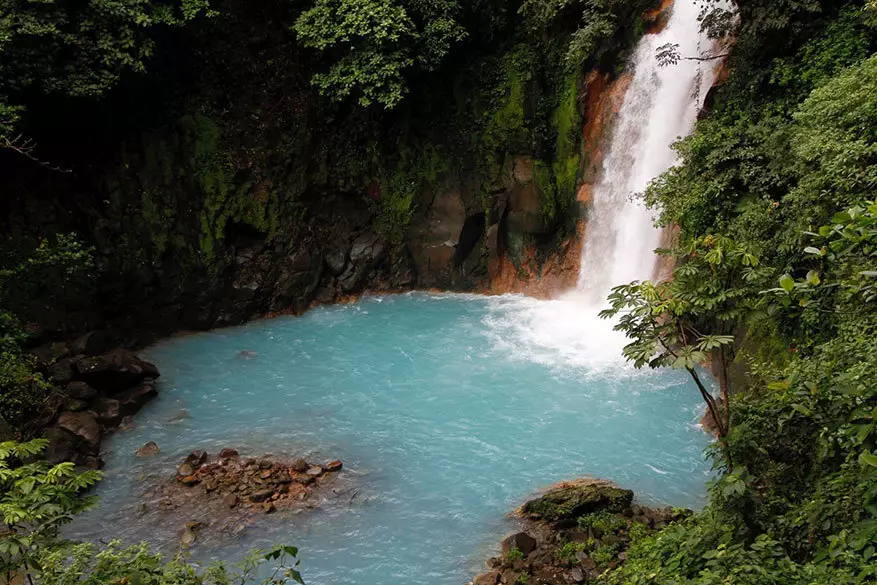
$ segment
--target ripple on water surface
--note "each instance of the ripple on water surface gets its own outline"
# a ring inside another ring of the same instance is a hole
[[[642,501],[699,507],[709,471],[702,454],[708,440],[698,428],[699,396],[686,378],[675,372],[633,372],[618,357],[623,340],[573,299],[545,302],[520,297],[416,294],[367,298],[355,304],[320,308],[301,316],[258,321],[244,326],[171,339],[144,352],[161,369],[160,397],[137,416],[137,429],[110,438],[106,480],[100,485],[101,506],[73,525],[73,535],[96,540],[120,537],[130,544],[144,538],[171,551],[177,544],[180,526],[135,519],[134,510],[148,482],[172,476],[176,465],[191,450],[234,446],[244,454],[301,454],[316,461],[339,457],[357,493],[353,500],[293,516],[268,515],[237,536],[206,538],[196,550],[197,556],[235,559],[252,546],[286,543],[300,546],[308,585],[460,585],[477,570],[512,523],[506,514],[537,489],[555,481],[586,475],[608,478],[636,491]],[[161,445],[156,458],[136,459],[133,451],[149,439]]]

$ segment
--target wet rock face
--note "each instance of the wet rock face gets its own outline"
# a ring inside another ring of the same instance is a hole
[[[627,549],[633,538],[658,530],[685,517],[690,511],[648,508],[631,503],[633,494],[604,481],[586,479],[558,484],[539,497],[527,502],[518,511],[523,519],[523,530],[502,540],[502,555],[487,560],[488,571],[474,578],[470,585],[513,585],[525,582],[529,585],[563,585],[603,582],[604,572],[625,563]]]

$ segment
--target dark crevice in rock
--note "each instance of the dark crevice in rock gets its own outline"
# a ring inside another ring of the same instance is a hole
[[[460,233],[459,240],[455,250],[454,263],[455,268],[459,268],[466,260],[481,240],[485,231],[486,213],[480,212],[468,217],[465,221],[462,229]]]

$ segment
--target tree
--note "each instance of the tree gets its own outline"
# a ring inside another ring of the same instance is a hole
[[[180,25],[202,14],[212,14],[208,8],[208,0],[94,0],[87,2],[72,0],[0,0],[0,148],[10,149],[36,160],[32,153],[33,144],[21,136],[16,129],[25,108],[27,97],[30,93],[58,94],[80,97],[96,97],[115,85],[124,71],[143,72],[155,46],[153,36],[157,28]]]
[[[313,7],[301,14],[293,28],[301,44],[327,54],[330,62],[328,70],[314,75],[311,81],[321,92],[335,100],[342,100],[355,95],[359,105],[366,106],[376,103],[388,108],[396,106],[407,92],[406,75],[416,69],[431,71],[436,69],[455,43],[466,37],[467,33],[456,19],[460,7],[455,0],[410,0],[402,2],[375,0],[317,0]]]
[[[693,241],[682,249],[659,251],[666,255],[672,255],[677,264],[671,279],[658,283],[637,281],[616,287],[609,297],[610,308],[600,312],[603,318],[619,318],[615,329],[625,332],[632,341],[623,350],[625,357],[638,368],[647,365],[652,368],[670,367],[688,372],[698,389],[715,424],[729,471],[733,466],[727,440],[731,422],[729,365],[733,358],[735,337],[733,333],[740,323],[756,311],[761,300],[757,292],[770,271],[759,268],[759,259],[727,237],[709,235]],[[716,362],[722,402],[717,401],[699,375],[697,368],[711,358]]]

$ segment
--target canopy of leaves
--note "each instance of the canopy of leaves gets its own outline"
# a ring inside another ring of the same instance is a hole
[[[208,12],[208,0],[92,0],[85,2],[74,0],[0,0],[0,147],[22,148],[13,128],[23,105],[32,93],[58,93],[79,97],[93,97],[101,94],[117,83],[124,71],[142,72],[154,50],[154,35],[157,28],[178,25]]]
[[[317,0],[316,4],[300,16],[294,27],[301,44],[332,55],[329,70],[314,75],[313,82],[322,92],[340,101],[354,94],[363,107],[376,103],[391,108],[398,104],[407,90],[405,76],[410,69],[433,70],[439,65],[454,43],[464,39],[467,33],[456,19],[461,7],[453,0],[421,0],[404,2],[373,0]]]

